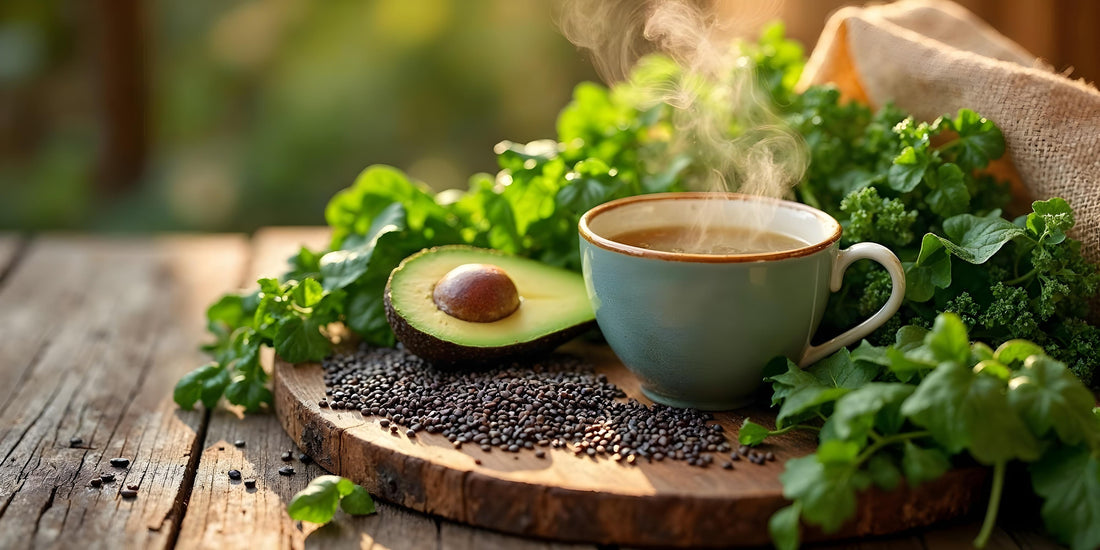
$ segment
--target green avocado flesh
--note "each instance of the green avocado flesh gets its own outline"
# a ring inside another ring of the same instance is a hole
[[[594,326],[595,316],[587,298],[583,278],[577,273],[491,250],[459,245],[427,249],[405,259],[390,275],[385,294],[387,318],[396,335],[409,351],[433,362],[447,364],[481,362],[549,351]],[[461,320],[442,311],[433,300],[433,292],[437,283],[452,270],[467,264],[487,264],[501,268],[514,283],[520,297],[520,306],[509,315],[493,322],[473,322]]]

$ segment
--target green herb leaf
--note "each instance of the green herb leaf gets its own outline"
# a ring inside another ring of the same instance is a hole
[[[944,244],[952,254],[972,264],[984,264],[1007,243],[1014,239],[1025,235],[1025,230],[1010,222],[998,217],[981,217],[968,214],[960,214],[944,221],[944,230],[949,240],[942,240]]]
[[[879,453],[871,456],[867,462],[867,472],[874,485],[882,489],[890,491],[896,489],[901,483],[902,479],[902,475],[894,459],[887,455]]]
[[[190,409],[201,399],[208,408],[213,408],[224,390],[223,380],[228,374],[226,370],[216,363],[209,363],[198,368],[183,376],[177,383],[173,392],[173,399],[181,408]],[[215,393],[217,398],[213,398],[213,389],[220,385],[222,390]],[[212,401],[208,405],[207,398]],[[226,379],[225,384],[229,384]]]
[[[1033,489],[1043,500],[1041,512],[1046,528],[1061,540],[1076,550],[1087,550],[1100,547],[1100,461],[1085,446],[1072,447],[1056,447],[1046,452],[1041,459],[1030,467]]]
[[[1034,434],[1041,437],[1053,429],[1064,444],[1075,445],[1083,442],[1100,450],[1100,428],[1091,411],[1095,401],[1094,395],[1061,363],[1042,355],[1032,355],[1025,361],[1023,366],[1009,384],[1008,400],[1014,411],[1022,417]]]
[[[344,496],[340,503],[340,508],[347,513],[353,515],[369,515],[375,513],[376,509],[373,500],[367,491],[362,487],[355,484],[351,491]]]
[[[765,427],[755,423],[746,418],[741,427],[738,433],[738,440],[741,445],[745,445],[754,446],[759,444],[765,440],[770,434],[770,430]]]
[[[262,377],[239,375],[225,388],[225,397],[230,403],[243,406],[248,412],[254,412],[260,409],[261,405],[272,402],[272,395],[266,384],[266,376]]]
[[[870,383],[839,398],[832,414],[827,423],[829,432],[839,438],[855,442],[862,446],[876,424],[882,433],[895,433],[900,427],[903,420],[899,414],[900,405],[915,389],[913,385],[893,383]]]
[[[965,326],[955,314],[943,314],[937,316],[932,329],[925,338],[925,343],[932,353],[934,359],[940,362],[951,361],[965,365],[970,354],[970,344]]]
[[[784,497],[801,503],[802,517],[809,523],[820,525],[825,532],[834,532],[855,512],[857,491],[868,487],[871,482],[870,477],[862,471],[852,471],[850,466],[843,464],[826,464],[818,460],[816,453],[808,456],[787,460],[785,471],[779,476],[784,488]]]
[[[938,449],[930,448],[923,448],[908,440],[904,445],[902,460],[902,467],[906,478],[911,486],[916,486],[924,482],[939,478],[950,468],[951,464],[946,455]]]
[[[797,501],[777,511],[773,514],[768,523],[769,533],[777,550],[797,550],[800,543],[800,525],[801,503]]]
[[[936,188],[928,195],[927,200],[929,206],[933,212],[945,218],[966,212],[969,207],[970,195],[964,180],[963,171],[956,165],[949,162],[938,167]]]
[[[329,475],[324,475],[316,478],[305,488],[294,496],[287,508],[288,515],[293,519],[300,521],[306,521],[323,524],[329,522],[333,517],[342,497],[351,493],[355,486],[351,481],[339,476]]]
[[[891,188],[896,191],[905,193],[910,192],[917,188],[929,167],[931,160],[925,153],[919,153],[913,146],[904,148],[893,160],[893,164],[888,171],[888,182]]]
[[[1005,151],[1005,145],[1002,132],[993,122],[968,109],[960,109],[955,119],[945,119],[946,124],[960,136],[950,147],[955,153],[956,162],[966,170],[978,170],[986,167],[991,160],[1001,157]]]
[[[311,361],[319,361],[328,355],[331,350],[331,342],[320,332],[322,320],[314,317],[305,317],[291,316],[280,322],[274,340],[274,346],[278,354],[285,360],[292,363]]]
[[[945,362],[932,371],[920,384],[912,395],[903,403],[901,412],[917,425],[927,428],[931,434],[952,455],[967,448],[980,463],[989,464],[1015,459],[1034,460],[1039,455],[1039,444],[1023,422],[1009,407],[1003,383],[990,377],[978,375],[961,363]]]

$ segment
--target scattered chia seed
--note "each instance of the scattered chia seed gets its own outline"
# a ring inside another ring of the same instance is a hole
[[[129,489],[121,489],[119,495],[123,498],[128,499],[132,499],[137,497],[137,491]]]
[[[285,466],[278,469],[278,474],[285,476],[291,476],[295,474],[295,471],[293,467]]]
[[[288,462],[293,460],[293,453],[290,451],[284,451],[281,456],[281,460],[285,462]]]
[[[241,472],[239,470],[233,469],[227,472],[229,479],[234,480],[240,480],[242,476]]]
[[[110,473],[104,473],[106,474],[101,474],[100,479],[101,479],[103,483],[107,483],[114,482],[115,480],[115,475]]]
[[[72,437],[69,441],[69,446],[72,447],[76,447],[82,444],[83,444],[83,442],[82,438],[78,437]]]
[[[119,468],[126,468],[130,464],[130,460],[126,458],[119,457],[117,458],[112,458],[109,462],[111,466]]]
[[[130,484],[132,485],[127,485],[127,489],[134,491],[136,491],[140,488],[139,487],[138,485]]]
[[[765,455],[765,459],[768,461],[775,461],[776,457],[774,453],[769,451]]]
[[[727,461],[723,462],[722,467],[723,469],[730,470],[734,469],[734,467],[731,461]]]
[[[103,483],[103,479],[96,477],[98,478],[92,478],[89,482],[89,484],[93,487],[97,488],[101,487]]]
[[[312,458],[308,455],[304,453],[300,453],[298,456],[298,460],[302,463],[304,464],[308,464],[312,462]]]
[[[332,396],[334,409],[347,409],[380,418],[380,425],[396,434],[400,425],[410,439],[421,431],[446,437],[457,449],[466,441],[486,452],[496,449],[512,452],[539,447],[567,448],[580,457],[607,458],[633,465],[640,459],[683,461],[702,468],[714,462],[711,453],[728,452],[731,448],[722,426],[710,423],[714,415],[701,411],[657,405],[649,407],[633,399],[625,399],[625,393],[587,363],[573,357],[558,355],[527,363],[511,363],[483,370],[441,370],[401,349],[363,347],[354,353],[334,355],[323,361],[326,394]],[[738,452],[745,455],[749,449],[743,446]]]
[[[235,447],[242,448],[246,446],[246,442],[243,440],[239,439],[235,441],[234,442]]]
[[[246,479],[248,480],[244,480],[244,484],[247,489],[254,489],[256,486],[256,480],[254,479]]]

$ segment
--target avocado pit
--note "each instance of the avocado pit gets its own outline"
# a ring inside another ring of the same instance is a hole
[[[464,321],[482,323],[490,323],[505,318],[517,310],[520,305],[520,297],[515,284],[505,271],[496,265],[475,263],[461,265],[451,270],[442,277],[433,289],[433,301],[440,310],[451,316]]]

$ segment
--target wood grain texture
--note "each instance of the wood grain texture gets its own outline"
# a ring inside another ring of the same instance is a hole
[[[439,530],[436,520],[381,502],[376,503],[378,514],[367,517],[354,517],[338,512],[332,523],[322,527],[296,522],[287,515],[286,508],[292,497],[314,478],[327,472],[314,464],[304,464],[298,460],[299,449],[281,428],[273,414],[242,415],[236,408],[222,406],[211,413],[187,514],[182,524],[177,548],[304,548],[429,548],[437,546]],[[286,259],[304,245],[318,249],[328,243],[329,231],[323,228],[266,228],[252,238],[249,266],[245,275],[235,286],[249,289],[259,277],[276,276],[286,271]],[[230,481],[226,473],[231,469],[241,470],[243,478],[255,478],[258,486],[253,490],[245,489],[241,481]],[[295,476],[280,476],[277,469],[289,465],[295,469]],[[281,454],[293,450],[294,461],[282,462]],[[233,445],[239,439],[246,442],[240,449]],[[270,365],[271,357],[269,352],[265,357],[265,364]]]
[[[301,526],[287,515],[286,507],[292,497],[315,477],[326,473],[314,464],[302,464],[297,458],[298,448],[280,428],[276,418],[270,414],[245,415],[236,407],[226,406],[224,403],[211,413],[197,469],[188,513],[181,526],[178,548],[236,548],[248,546],[259,548],[302,548],[311,526]],[[329,232],[322,228],[270,228],[259,231],[252,237],[247,269],[230,288],[254,288],[256,278],[277,276],[286,271],[286,259],[303,245],[316,249],[326,244]],[[253,490],[246,490],[241,482],[228,480],[227,472],[231,469],[240,470],[244,479],[255,478],[258,486]],[[297,472],[292,476],[278,475],[278,468],[290,465]],[[295,459],[284,464],[280,454],[292,449]],[[238,439],[245,440],[245,447],[237,448],[233,444]],[[270,364],[271,353],[265,353],[265,363]]]
[[[0,332],[5,336],[0,351],[0,548],[65,545],[158,548],[171,545],[184,506],[192,451],[203,422],[202,412],[179,411],[169,397],[175,380],[202,360],[194,345],[202,330],[201,312],[219,289],[240,276],[245,239],[230,236],[151,239],[42,238],[36,240],[0,287]],[[115,472],[118,481],[91,488],[87,481],[102,472]],[[137,499],[123,500],[117,495],[121,487],[140,485]],[[132,464],[124,469],[110,467],[111,457],[128,457]],[[74,447],[69,442],[74,435],[84,442]]]
[[[358,412],[320,409],[317,403],[325,394],[319,365],[290,365],[277,360],[275,371],[276,412],[290,436],[329,470],[357,481],[382,498],[414,509],[497,531],[560,540],[612,544],[679,546],[715,546],[768,544],[767,521],[773,512],[786,504],[778,478],[785,460],[812,452],[816,442],[810,434],[793,432],[775,439],[766,449],[774,451],[780,460],[759,467],[741,460],[732,472],[716,467],[702,469],[669,460],[630,466],[608,460],[579,459],[565,450],[550,450],[544,460],[531,453],[483,452],[470,445],[455,451],[443,436],[422,433],[411,439],[382,429],[377,418],[361,416]],[[858,516],[834,536],[847,537],[885,534],[923,526],[965,514],[983,496],[984,469],[958,470],[915,489],[886,492],[871,490],[862,495]],[[569,350],[587,358],[629,395],[643,400],[636,381],[606,347],[575,344]],[[768,425],[772,413],[761,409],[716,415],[732,439],[747,412],[757,421]],[[809,541],[827,538],[810,528],[805,535]]]

